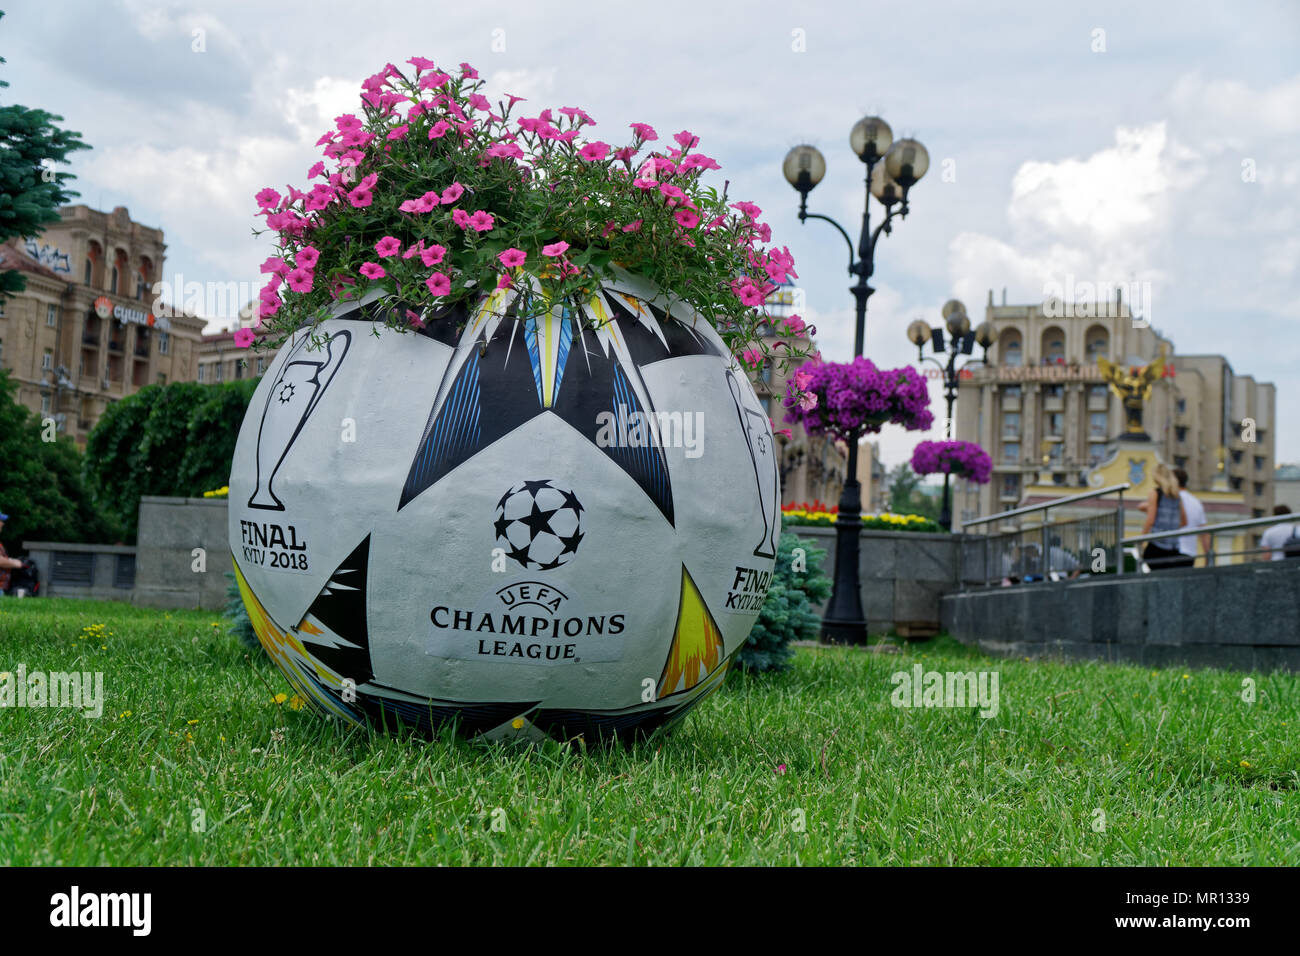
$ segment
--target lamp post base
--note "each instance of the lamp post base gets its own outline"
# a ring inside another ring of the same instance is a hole
[[[867,624],[863,610],[859,585],[859,560],[861,527],[860,500],[860,484],[857,480],[846,481],[840,501],[836,525],[836,548],[833,590],[823,619],[820,639],[822,643],[860,645],[867,644]],[[856,435],[850,453],[850,475],[856,474]]]

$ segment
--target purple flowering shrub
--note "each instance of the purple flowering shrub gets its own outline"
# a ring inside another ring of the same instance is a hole
[[[800,367],[787,387],[785,422],[801,424],[810,435],[828,435],[847,442],[862,434],[879,432],[884,424],[899,424],[910,430],[926,430],[933,424],[933,415],[928,409],[929,395],[924,378],[912,367],[882,370],[868,359],[860,357],[849,363],[809,362]]]
[[[911,461],[912,470],[918,474],[946,473],[980,484],[987,483],[991,478],[992,460],[988,453],[978,444],[966,441],[922,441],[915,447]]]

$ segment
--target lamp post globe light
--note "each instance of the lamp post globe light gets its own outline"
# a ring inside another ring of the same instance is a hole
[[[868,282],[874,271],[874,255],[880,236],[891,234],[893,218],[906,218],[909,208],[909,191],[928,169],[929,158],[924,146],[912,139],[895,140],[891,127],[880,117],[870,116],[858,120],[849,134],[850,147],[865,166],[866,193],[860,234],[856,247],[848,232],[831,217],[806,211],[808,194],[825,177],[826,161],[820,151],[807,143],[792,148],[783,161],[783,175],[800,195],[798,218],[802,224],[811,218],[828,222],[843,236],[849,248],[848,272],[858,280],[850,287],[856,306],[854,358],[863,356],[866,304],[874,290]],[[862,644],[868,640],[859,584],[859,536],[861,532],[861,490],[857,475],[858,450],[856,434],[849,443],[846,479],[839,502],[836,523],[837,540],[833,589],[823,620],[821,636],[824,642]],[[885,208],[884,218],[873,230],[871,223],[871,196]]]
[[[970,364],[987,362],[987,351],[996,338],[993,324],[986,320],[973,330],[964,305],[959,300],[951,299],[940,310],[945,324],[931,328],[924,320],[916,319],[907,327],[907,338],[918,348],[918,361],[930,362],[941,370],[945,389],[946,413],[946,439],[951,440],[953,427],[953,406],[957,397],[960,372]],[[951,531],[950,475],[945,471],[940,523],[945,531]],[[958,356],[970,356],[976,343],[983,349],[983,359],[966,360],[961,366],[957,365]],[[934,355],[947,357],[945,363],[942,359],[924,355],[924,346],[927,341],[931,342]]]

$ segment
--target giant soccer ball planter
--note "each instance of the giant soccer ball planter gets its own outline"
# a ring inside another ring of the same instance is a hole
[[[418,334],[397,332],[374,320],[379,311],[405,305],[377,298],[340,308],[316,329],[313,349],[304,331],[285,343],[257,388],[240,431],[228,492],[230,539],[239,586],[259,639],[301,696],[340,718],[431,729],[453,720],[468,734],[631,737],[668,726],[717,686],[745,641],[768,588],[780,530],[778,477],[770,421],[749,382],[709,323],[634,277],[619,276],[581,307],[521,321],[513,315],[513,291],[497,292],[476,308],[433,320]]]

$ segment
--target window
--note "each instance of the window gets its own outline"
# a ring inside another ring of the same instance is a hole
[[[4,317],[4,305],[5,297],[0,296],[0,317]]]
[[[766,414],[771,417],[771,396],[765,396],[760,399],[760,403],[763,407]],[[259,375],[262,371],[261,365],[263,360],[259,359],[258,362],[258,373]]]
[[[1021,386],[1017,385],[1011,385],[1004,387],[1003,394],[1005,397],[1019,399],[1021,396]]]
[[[1232,460],[1233,464],[1241,464],[1243,456],[1243,452],[1240,450],[1232,450]]]
[[[197,382],[202,383],[205,381],[206,365],[202,363],[198,364],[197,378]]]
[[[763,359],[759,372],[760,381],[770,384],[772,380],[772,369],[773,361],[770,359]]]
[[[1021,345],[1019,341],[1010,341],[1004,345],[1004,349],[1003,361],[1006,366],[1013,367],[1017,367],[1021,366],[1023,360],[1022,355]]]
[[[1052,477],[1054,486],[1066,486],[1066,474],[1063,472],[1054,472]]]
[[[1107,431],[1107,414],[1104,412],[1092,412],[1089,416],[1089,436],[1095,438],[1102,438],[1106,437]]]
[[[167,377],[165,373],[159,372],[157,375],[157,380],[158,384],[166,385],[167,381]]]
[[[1015,412],[1004,412],[1002,418],[1002,428],[1004,436],[1018,437],[1020,431],[1021,423],[1020,414]]]
[[[1088,447],[1089,459],[1089,464],[1094,465],[1100,462],[1104,458],[1106,445],[1103,443],[1090,443]]]
[[[1182,398],[1176,399],[1176,408],[1177,414],[1181,415],[1186,412],[1186,400]]]
[[[214,372],[214,381],[219,382],[223,381],[223,363],[219,361],[213,365]]]
[[[137,275],[136,298],[142,301],[145,297],[145,281],[143,276]]]
[[[1184,426],[1175,426],[1175,436],[1177,441],[1181,443],[1186,441],[1188,428]]]
[[[93,273],[93,264],[91,259],[87,258],[85,265],[83,276],[83,281],[85,285],[91,285]]]
[[[110,291],[114,294],[118,293],[119,276],[118,267],[114,266],[111,271],[111,276]]]
[[[1020,458],[1020,444],[1015,442],[1003,443],[1003,461],[1010,464],[1018,463]]]
[[[0,340],[0,368],[3,364],[3,342],[4,341]]]
[[[1185,456],[1175,456],[1174,460],[1176,468],[1186,469],[1188,458]]]
[[[1108,394],[1108,386],[1104,385],[1091,385],[1089,388],[1089,398],[1093,401],[1106,401]]]
[[[53,351],[50,349],[45,349],[42,358],[42,370],[48,371],[53,369]]]
[[[158,345],[159,354],[168,354],[170,337],[168,332],[159,332]]]
[[[1258,496],[1262,496],[1264,493],[1264,487],[1263,483],[1259,482],[1253,482],[1253,491],[1254,495]]]
[[[1050,448],[1049,453],[1049,461],[1055,464],[1059,464],[1062,458],[1063,448],[1063,443],[1053,443]]]
[[[257,358],[257,374],[260,375],[265,372],[266,362],[266,358]],[[770,398],[765,401],[765,408],[767,408],[770,416]]]
[[[1230,483],[1233,490],[1240,491],[1242,487],[1243,481],[1240,477],[1230,477]]]
[[[1049,398],[1062,398],[1064,393],[1064,387],[1061,385],[1047,385],[1044,389],[1044,394]]]
[[[41,395],[41,414],[44,416],[48,416],[51,410],[51,398],[49,393],[43,392]]]
[[[1262,456],[1256,455],[1254,458],[1254,466],[1256,470],[1262,470],[1264,467],[1266,459]]]
[[[1055,412],[1046,414],[1046,435],[1053,437],[1060,437],[1063,435],[1064,419],[1064,413]]]
[[[1003,475],[1001,493],[1002,497],[1018,497],[1019,493],[1019,475]]]
[[[47,304],[46,319],[46,323],[47,327],[56,327],[58,318],[58,307],[53,304]]]

